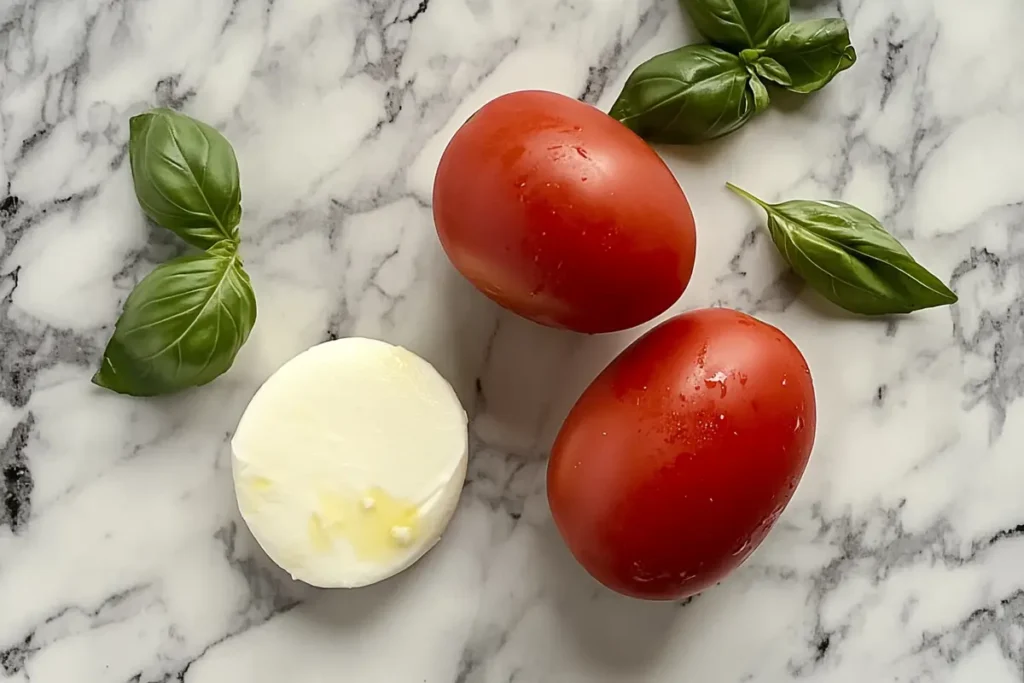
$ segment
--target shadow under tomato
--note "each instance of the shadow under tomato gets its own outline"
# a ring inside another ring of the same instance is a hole
[[[427,359],[452,385],[472,421],[478,409],[476,381],[486,357],[487,349],[499,311],[454,270],[435,238],[425,245],[420,264],[434,300],[431,305],[434,314],[426,325],[416,328],[411,339],[402,341],[403,345]]]
[[[444,347],[438,354],[448,364],[437,367],[456,387],[471,419],[471,430],[477,439],[498,450],[529,457],[545,457],[563,419],[582,391],[636,332],[630,332],[591,336],[539,325],[502,308],[479,292],[445,260],[434,270],[438,296],[443,297],[442,316],[434,333],[438,339],[428,343]],[[438,245],[439,258],[445,259]]]
[[[547,564],[546,575],[551,577],[553,608],[564,633],[578,650],[582,658],[595,663],[595,668],[620,674],[624,678],[633,679],[656,666],[680,620],[686,619],[688,601],[664,602],[643,601],[620,595],[601,585],[586,573],[568,551],[552,522],[541,531],[542,547],[541,559]]]
[[[651,144],[652,148],[658,153],[660,157],[672,166],[672,162],[685,164],[698,168],[709,166],[718,157],[726,153],[726,147],[737,143],[732,139],[742,134],[742,129],[723,137],[697,144],[683,145]]]

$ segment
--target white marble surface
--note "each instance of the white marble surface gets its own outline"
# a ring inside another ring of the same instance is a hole
[[[1024,681],[1024,80],[1024,3],[1015,0],[793,0],[800,11],[848,18],[861,60],[817,98],[785,101],[727,140],[697,149],[661,150],[694,203],[700,241],[696,274],[678,309],[721,303],[754,312],[788,332],[807,355],[816,380],[820,415],[817,446],[798,494],[763,547],[725,583],[684,605],[632,602],[601,589],[574,564],[551,525],[541,478],[547,449],[572,400],[595,372],[637,333],[591,339],[544,330],[497,310],[455,275],[436,246],[429,205],[432,174],[446,139],[473,109],[499,93],[523,87],[554,89],[608,107],[632,65],[694,37],[671,0],[0,0],[0,681],[15,683],[551,683],[655,682],[1004,683]],[[472,415],[473,459],[463,501],[447,537],[421,564],[395,580],[366,590],[327,593],[292,583],[255,548],[234,507],[225,445],[244,405],[262,380],[293,354],[331,335],[378,336],[424,354],[457,386]],[[207,388],[177,397],[143,402],[105,393],[87,383],[121,304],[134,282],[180,245],[146,225],[134,201],[125,154],[129,115],[154,105],[170,105],[219,126],[236,146],[243,176],[243,252],[259,298],[260,321],[232,371]],[[878,213],[932,271],[952,282],[961,304],[888,323],[839,315],[788,276],[751,209],[722,189],[727,179],[771,197],[836,197]]]

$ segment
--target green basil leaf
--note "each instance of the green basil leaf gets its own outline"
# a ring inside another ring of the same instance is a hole
[[[791,86],[793,82],[788,70],[776,60],[769,57],[763,56],[753,63],[753,67],[757,75],[761,78],[782,86]]]
[[[823,19],[786,24],[773,33],[765,45],[764,56],[775,60],[786,69],[791,82],[785,86],[794,92],[803,93],[813,92],[825,86],[839,73],[851,67],[856,61],[856,52],[850,41],[849,32],[846,22],[841,19]]]
[[[679,0],[701,34],[710,42],[737,52],[745,48],[760,47],[774,31],[789,21],[790,15],[790,0]]]
[[[759,113],[766,109],[771,101],[767,89],[763,83],[755,74],[751,74],[748,84],[754,97],[755,109],[755,113]]]
[[[233,242],[221,242],[205,253],[178,258],[160,266],[142,280],[129,296],[105,352],[102,366],[92,380],[96,384],[122,394],[145,396],[165,394],[208,383],[229,369],[240,349],[247,339],[256,319],[256,302],[249,278],[243,269]]]
[[[226,139],[212,127],[181,114],[165,109],[157,109],[131,118],[129,156],[137,199],[145,213],[156,223],[174,232],[190,244],[205,250],[223,239],[237,241],[237,227],[241,217],[241,201],[238,166],[233,149]]]
[[[748,66],[752,65],[760,59],[764,50],[753,48],[742,49],[738,54],[738,56],[743,63]]]
[[[749,75],[739,57],[709,45],[692,45],[659,55],[638,66],[629,77],[610,114],[646,140],[657,143],[682,144],[695,143],[723,136],[739,128],[755,114],[755,96],[748,86]]]
[[[769,204],[728,183],[731,190],[762,207],[767,213],[769,231],[776,246],[793,268],[806,282],[832,302],[853,313],[875,315],[908,313],[925,308],[956,303],[957,297],[945,284],[916,262],[906,249],[884,229],[877,219],[856,207],[837,201],[790,201],[778,204]]]

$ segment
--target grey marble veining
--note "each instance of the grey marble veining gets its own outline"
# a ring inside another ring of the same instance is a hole
[[[846,17],[860,56],[857,65],[814,98],[783,97],[736,135],[696,149],[659,149],[687,192],[699,223],[698,264],[678,310],[721,304],[749,310],[787,331],[809,359],[818,392],[818,440],[798,493],[763,547],[725,583],[681,605],[630,602],[599,587],[576,566],[553,529],[542,488],[546,451],[579,390],[639,331],[586,339],[539,328],[494,308],[451,271],[437,245],[429,210],[432,175],[445,143],[465,117],[493,96],[518,88],[554,89],[607,109],[633,65],[695,37],[673,2],[654,0],[0,0],[0,681],[15,683],[308,683],[339,680],[390,683],[741,683],[1024,683],[1024,221],[1024,53],[1017,49],[1024,18],[1020,0],[793,0],[797,13]],[[415,568],[384,584],[356,591],[319,591],[292,582],[261,555],[235,510],[226,447],[242,409],[258,385],[285,360],[320,340],[351,334],[380,337],[423,354],[454,384],[471,414],[472,461],[463,500],[446,539]],[[183,251],[174,238],[146,224],[134,200],[126,158],[129,116],[157,104],[177,108],[218,126],[236,146],[243,179],[243,254],[261,305],[257,328],[228,375],[184,396],[137,402],[105,393],[87,383],[127,292],[155,264]],[[887,322],[846,317],[806,290],[785,268],[754,212],[723,189],[727,179],[770,198],[838,198],[872,211],[961,297],[958,305]]]

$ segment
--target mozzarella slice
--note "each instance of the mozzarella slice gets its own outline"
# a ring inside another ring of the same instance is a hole
[[[402,571],[424,555],[439,539],[456,507],[466,475],[468,447],[467,416],[451,386],[427,361],[402,348],[371,339],[347,338],[320,344],[295,357],[271,376],[255,395],[243,415],[231,443],[235,491],[243,519],[268,555],[295,578],[318,587],[358,587],[378,582]]]

